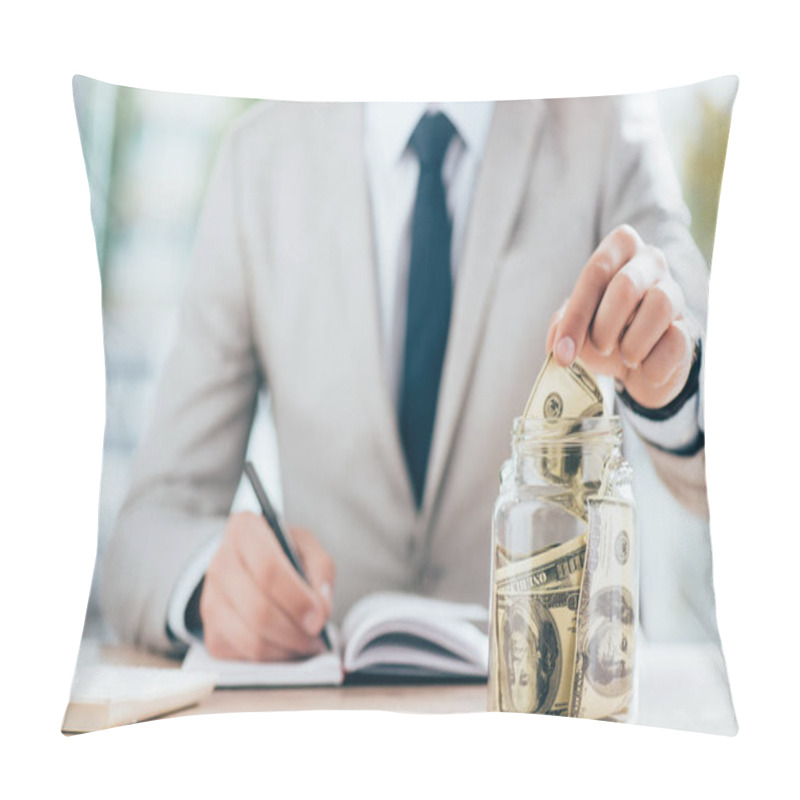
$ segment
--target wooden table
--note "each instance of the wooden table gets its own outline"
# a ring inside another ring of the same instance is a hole
[[[717,643],[671,643],[649,644],[642,638],[638,644],[639,698],[636,722],[640,724],[731,735],[737,730],[722,653]],[[487,711],[487,687],[485,683],[466,682],[410,683],[373,683],[329,687],[238,689],[217,689],[199,704],[164,716],[178,716],[245,711],[335,710],[379,710],[418,713],[458,713]],[[180,662],[127,646],[98,646],[85,660],[113,664],[179,668]]]
[[[487,710],[487,687],[485,682],[445,682],[427,683],[415,682],[378,683],[374,682],[332,687],[272,688],[254,689],[218,689],[197,705],[166,715],[168,717],[244,711],[344,710],[377,710],[419,713],[449,713],[482,712]],[[103,663],[179,668],[180,662],[128,646],[105,646],[100,650]]]

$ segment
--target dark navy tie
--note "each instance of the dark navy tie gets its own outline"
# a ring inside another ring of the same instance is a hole
[[[412,222],[405,347],[399,407],[399,423],[401,438],[417,508],[421,506],[435,417],[439,387],[448,334],[452,294],[451,261],[451,223],[447,212],[445,190],[442,178],[442,164],[449,144],[456,131],[449,119],[441,113],[423,115],[408,142],[417,156],[421,167]]]

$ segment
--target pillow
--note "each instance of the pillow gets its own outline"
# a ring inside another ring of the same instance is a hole
[[[640,363],[600,379],[607,411],[621,414],[625,455],[633,467],[638,551],[637,705],[630,722],[730,734],[737,730],[716,622],[705,484],[703,420],[704,330],[716,214],[736,79],[729,77],[646,95],[436,105],[417,127],[424,108],[415,104],[292,103],[171,94],[115,86],[76,75],[74,90],[102,283],[107,402],[97,560],[76,678],[64,730],[90,730],[187,708],[203,712],[213,687],[379,683],[374,708],[477,711],[487,708],[485,622],[491,598],[491,529],[498,470],[508,455],[508,436],[549,348],[559,344],[559,309],[578,320],[579,280],[597,248],[632,250],[615,266],[642,283],[616,330],[612,356],[592,353],[600,316],[585,318],[577,355],[602,369],[619,356],[627,329],[651,338]],[[643,394],[631,373],[656,386],[657,360],[671,357],[665,330],[685,333],[679,382],[670,393]],[[253,688],[230,708],[293,708],[290,694]],[[397,669],[410,635],[414,662]],[[432,665],[469,687],[444,685]],[[670,317],[646,330],[634,324],[640,318]],[[460,656],[445,662],[443,648],[455,639]],[[286,570],[293,557],[307,581]],[[284,549],[269,528],[287,532]],[[431,279],[433,262],[447,265]],[[439,686],[433,696],[417,682]]]

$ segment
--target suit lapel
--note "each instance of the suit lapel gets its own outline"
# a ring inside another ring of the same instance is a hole
[[[472,373],[500,261],[522,201],[538,131],[543,119],[543,103],[501,102],[496,104],[482,164],[473,193],[462,257],[456,280],[451,323],[439,397],[420,523],[429,518],[439,492]],[[343,321],[350,329],[353,351],[342,356],[355,365],[357,383],[353,388],[360,401],[357,405],[367,417],[368,429],[377,432],[372,445],[379,448],[395,495],[413,513],[414,501],[397,427],[396,411],[386,384],[382,361],[381,338],[372,217],[364,152],[363,105],[349,106],[339,145],[341,197],[348,197],[348,203],[339,203],[335,233],[338,269],[347,300]]]
[[[386,381],[381,347],[380,306],[378,292],[373,222],[364,146],[364,104],[349,106],[339,145],[339,162],[342,166],[341,172],[333,182],[338,196],[330,201],[338,207],[335,233],[339,280],[345,288],[346,306],[342,321],[351,331],[352,352],[342,353],[342,358],[351,364],[356,375],[354,390],[357,413],[366,415],[358,422],[365,430],[375,434],[369,445],[378,449],[394,494],[399,504],[413,509],[414,502],[398,431],[396,412]],[[331,154],[325,154],[327,164]],[[348,198],[346,203],[336,198]]]
[[[523,198],[536,137],[544,115],[543,103],[517,102],[501,102],[496,104],[482,164],[478,176],[470,209],[462,260],[456,279],[452,315],[426,483],[423,514],[431,514],[440,489],[459,419],[475,364],[476,354],[486,321],[486,313],[491,301],[499,264],[508,241]]]

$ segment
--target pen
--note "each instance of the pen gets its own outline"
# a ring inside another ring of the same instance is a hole
[[[284,552],[292,565],[300,576],[308,583],[308,580],[302,568],[300,560],[287,528],[282,524],[279,516],[270,501],[252,463],[248,461],[244,466],[244,471],[254,491],[266,522],[278,540]],[[328,650],[333,648],[324,626],[319,636]]]

